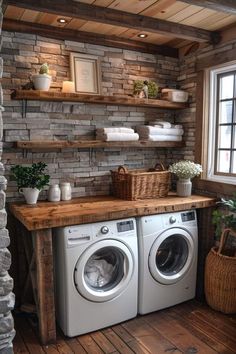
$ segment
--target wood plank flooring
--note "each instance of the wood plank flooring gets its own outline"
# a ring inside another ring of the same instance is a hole
[[[14,353],[29,354],[58,354],[119,354],[166,354],[171,353],[178,354],[182,353],[189,354],[229,354],[236,353],[236,315],[224,315],[211,309],[206,305],[193,300],[170,308],[143,316],[138,317],[129,321],[98,331],[84,335],[72,338],[67,338],[58,329],[57,343],[52,345],[44,346],[40,346],[37,334],[37,327],[24,316],[16,315],[15,320],[16,336],[14,340]]]

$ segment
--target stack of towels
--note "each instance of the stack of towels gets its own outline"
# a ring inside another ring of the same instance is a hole
[[[110,127],[108,128],[98,128],[96,131],[96,138],[97,140],[108,141],[135,141],[139,140],[139,136],[137,133],[136,134],[132,128],[120,127]]]
[[[137,126],[136,129],[141,139],[152,141],[182,141],[182,136],[184,132],[183,129],[182,125],[172,125],[171,123],[163,121],[155,121],[148,124],[151,124],[149,125]]]

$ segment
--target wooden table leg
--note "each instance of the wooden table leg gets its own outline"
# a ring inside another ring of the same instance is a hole
[[[36,268],[36,279],[38,299],[38,307],[39,327],[40,337],[42,344],[46,344],[51,343],[56,341],[56,330],[55,315],[54,292],[53,269],[53,261],[52,238],[52,229],[46,229],[40,230],[32,231],[33,240],[34,244],[35,258]]]

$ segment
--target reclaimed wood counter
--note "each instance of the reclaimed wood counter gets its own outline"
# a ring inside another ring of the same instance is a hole
[[[33,287],[35,300],[39,322],[39,333],[42,344],[48,344],[56,341],[55,307],[54,298],[53,261],[52,236],[52,229],[56,227],[119,219],[123,218],[180,211],[192,209],[204,210],[204,217],[200,217],[204,223],[209,220],[211,207],[215,206],[215,199],[203,196],[195,195],[183,198],[171,193],[165,198],[131,201],[123,200],[110,196],[106,196],[79,198],[72,199],[71,201],[51,202],[39,202],[35,205],[28,205],[20,203],[14,203],[9,205],[10,210],[16,220],[17,225],[16,230],[20,236],[20,241],[24,243],[25,250],[25,254],[28,255],[29,275],[24,286],[24,293],[26,292],[30,278]],[[30,232],[32,236],[34,247],[29,250],[27,245],[29,240],[28,233]]]
[[[15,217],[30,231],[72,225],[88,223],[100,221],[112,220],[121,218],[155,214],[185,210],[194,208],[194,209],[210,207],[215,204],[215,199],[203,196],[195,195],[188,197],[179,197],[173,193],[164,198],[154,199],[150,199],[131,201],[119,199],[111,196],[76,198],[66,202],[38,202],[35,206],[17,203],[10,205],[10,210]]]

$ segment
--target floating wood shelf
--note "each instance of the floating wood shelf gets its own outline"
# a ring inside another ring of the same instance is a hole
[[[62,101],[75,102],[79,102],[100,104],[121,105],[133,106],[150,107],[160,108],[167,109],[183,109],[189,106],[185,103],[180,103],[170,102],[165,100],[147,99],[136,98],[127,96],[108,96],[87,94],[67,93],[58,92],[50,91],[28,90],[16,90],[11,95],[12,99],[23,100],[57,101],[64,102]]]
[[[38,141],[16,141],[16,147],[28,150],[37,149],[42,149],[46,150],[53,149],[79,148],[127,148],[133,147],[138,148],[153,148],[157,147],[162,148],[184,147],[186,143],[182,142],[174,142],[170,141],[162,142],[164,141],[159,142],[147,141],[143,140],[137,141],[128,141],[110,142],[106,142],[98,140],[81,140],[69,141],[65,140],[53,141],[48,141],[42,140]]]

